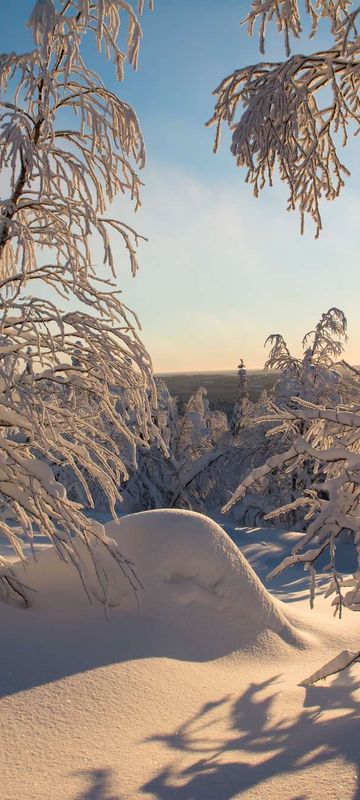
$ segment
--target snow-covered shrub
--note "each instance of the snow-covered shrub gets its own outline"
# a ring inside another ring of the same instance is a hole
[[[108,205],[120,193],[129,193],[136,207],[140,204],[138,171],[145,161],[144,143],[135,112],[128,104],[106,88],[99,76],[85,66],[83,46],[84,35],[115,62],[117,77],[122,80],[125,60],[136,69],[141,31],[139,20],[131,4],[113,0],[94,4],[85,0],[37,0],[28,23],[34,38],[34,50],[23,54],[12,53],[0,55],[0,167],[8,185],[1,200],[0,237],[1,300],[0,337],[0,530],[22,559],[24,538],[31,543],[38,531],[52,539],[61,557],[75,564],[86,587],[86,579],[77,544],[79,537],[95,562],[100,595],[106,604],[107,577],[101,566],[101,553],[106,549],[133,582],[133,568],[105,535],[103,528],[84,517],[81,503],[70,500],[49,464],[72,471],[90,505],[94,505],[86,476],[105,493],[114,514],[121,481],[128,475],[122,446],[108,433],[110,424],[135,458],[138,441],[145,445],[153,428],[150,411],[154,391],[149,357],[137,334],[138,321],[121,301],[115,285],[117,266],[113,252],[113,236],[120,237],[128,254],[133,274],[137,271],[136,248],[138,237],[134,229],[107,214]],[[27,602],[27,590],[13,579],[10,566],[1,558],[0,595],[7,597],[16,592]],[[117,45],[120,22],[128,24],[126,52]],[[93,242],[102,247],[103,268],[100,273],[94,265]],[[131,423],[131,413],[136,413],[136,427]]]
[[[292,407],[292,398],[300,397],[304,400],[315,403],[322,402],[337,404],[342,401],[342,391],[346,388],[337,364],[342,355],[347,336],[347,321],[343,311],[333,307],[322,315],[314,330],[308,332],[302,340],[303,354],[300,358],[294,357],[290,352],[282,335],[276,333],[269,336],[265,344],[270,343],[271,349],[264,369],[273,369],[280,373],[273,390],[274,401],[282,407]]]
[[[207,397],[206,389],[200,387],[188,400],[182,413],[179,411],[176,399],[172,398],[164,382],[156,377],[158,404],[153,413],[153,422],[158,430],[158,439],[146,450],[138,446],[137,462],[138,466],[132,473],[124,494],[124,503],[127,510],[131,511],[178,506],[198,510],[204,510],[206,497],[202,492],[207,481],[209,467],[216,462],[232,445],[227,418],[222,411],[211,411]],[[203,482],[202,488],[196,483],[201,475]]]

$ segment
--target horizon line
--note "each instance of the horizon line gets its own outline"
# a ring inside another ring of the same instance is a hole
[[[218,369],[203,370],[199,369],[177,370],[154,370],[154,375],[160,377],[167,375],[198,375],[215,374],[213,375],[228,373],[232,374],[237,375],[237,369],[232,368]],[[255,367],[245,368],[247,372],[274,372],[277,370],[266,369],[266,371],[264,367]]]

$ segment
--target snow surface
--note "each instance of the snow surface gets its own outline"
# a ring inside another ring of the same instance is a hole
[[[121,551],[136,561],[137,573],[144,585],[141,614],[127,581],[120,576],[112,592],[110,621],[106,621],[101,606],[90,606],[73,568],[60,562],[53,549],[41,551],[38,564],[29,561],[25,581],[37,590],[30,611],[0,604],[1,631],[0,722],[2,748],[1,800],[202,800],[259,799],[310,800],[321,798],[358,798],[360,668],[356,664],[350,671],[313,687],[299,687],[300,681],[344,648],[355,649],[360,631],[358,616],[348,611],[343,621],[332,620],[327,602],[318,595],[315,612],[310,611],[296,573],[285,604],[269,594],[233,541],[217,523],[199,514],[182,511],[150,511],[123,518],[120,524],[108,523],[107,533],[118,540]],[[248,555],[262,567],[269,542],[267,531],[243,533]],[[274,533],[276,550],[280,551],[294,534]],[[243,534],[227,526],[235,539]]]

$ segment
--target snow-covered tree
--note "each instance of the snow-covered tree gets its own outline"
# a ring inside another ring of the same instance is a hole
[[[158,438],[153,437],[150,447],[145,443],[139,442],[137,448],[136,463],[129,466],[129,477],[123,494],[125,511],[129,513],[157,508],[167,508],[171,503],[173,481],[177,471],[177,467],[173,451],[179,419],[176,399],[172,397],[164,381],[160,378],[155,378],[157,400],[156,405],[151,408],[153,425],[158,432]]]
[[[300,358],[292,355],[282,335],[273,333],[264,343],[272,346],[264,369],[276,370],[278,377],[266,406],[253,416],[253,424],[260,427],[261,431],[258,437],[253,433],[253,445],[257,452],[267,459],[288,449],[299,435],[304,435],[308,426],[303,419],[282,428],[271,424],[278,409],[293,409],[299,397],[306,401],[329,405],[342,402],[342,391],[346,384],[336,363],[341,355],[346,338],[347,322],[343,312],[336,308],[332,308],[322,315],[314,330],[308,332],[302,340],[303,354]],[[290,504],[298,498],[315,480],[319,480],[319,473],[314,471],[314,462],[310,458],[302,464],[301,469],[294,468],[290,471],[272,471],[254,487],[251,501],[257,500],[265,515],[276,506],[286,506],[289,510],[284,520],[292,526],[303,522],[303,508],[290,511]],[[242,501],[241,508],[247,508],[249,504],[248,494]],[[253,466],[260,466],[260,462],[256,456],[252,460]]]
[[[182,418],[180,418],[174,442],[174,455],[176,466],[176,472],[171,500],[171,507],[178,505],[192,509],[204,511],[207,507],[212,479],[209,471],[229,449],[229,428],[226,414],[220,410],[211,411],[207,395],[207,390],[201,386],[189,399],[186,404]]]
[[[350,133],[357,133],[360,120],[360,102],[359,98],[360,76],[359,66],[360,40],[357,29],[360,7],[348,0],[310,0],[302,7],[297,0],[254,0],[246,20],[250,36],[259,25],[261,54],[265,54],[265,37],[267,26],[273,22],[284,37],[287,61],[273,63],[266,61],[238,69],[224,79],[214,92],[217,98],[214,114],[208,124],[216,124],[215,152],[219,147],[222,122],[227,123],[232,131],[231,150],[238,166],[246,168],[246,181],[252,184],[256,197],[266,185],[272,185],[275,171],[289,188],[288,209],[299,209],[303,231],[305,215],[310,214],[315,224],[317,237],[322,227],[320,201],[323,197],[331,201],[339,195],[350,170],[342,163],[341,146],[347,144]],[[310,36],[314,37],[322,20],[329,21],[332,47],[308,55],[290,55],[290,36],[298,39],[302,33],[301,12],[306,18],[306,23],[310,22]]]
[[[240,362],[238,366],[238,373],[237,371],[238,379],[238,397],[241,399],[245,397],[249,397],[248,389],[247,374],[245,365],[243,359],[240,359]]]
[[[237,394],[230,426],[232,432],[235,437],[238,434],[240,429],[247,424],[250,409],[250,405],[247,381],[247,372],[243,361],[241,358],[238,367],[238,377]]]
[[[281,373],[274,387],[273,394],[277,403],[282,406],[291,405],[293,397],[299,397],[312,402],[341,403],[342,376],[336,365],[341,357],[347,337],[347,321],[343,311],[333,307],[322,315],[314,330],[308,332],[302,340],[303,354],[300,358],[294,357],[290,352],[282,335],[276,333],[269,336],[265,344],[270,343],[271,349],[264,369],[272,369]]]
[[[276,171],[289,188],[288,208],[300,210],[302,232],[306,213],[312,216],[318,236],[322,227],[320,204],[321,198],[336,199],[344,185],[344,177],[349,174],[340,157],[340,146],[346,146],[350,132],[357,133],[360,119],[360,76],[359,65],[360,43],[357,27],[360,9],[349,0],[306,2],[302,10],[297,0],[254,0],[246,20],[251,36],[258,22],[260,27],[260,50],[264,54],[266,26],[273,21],[284,36],[287,61],[274,63],[264,62],[239,69],[223,80],[215,92],[217,99],[214,115],[209,124],[216,124],[215,152],[219,145],[222,122],[227,123],[232,131],[232,151],[238,166],[247,168],[246,181],[253,185],[255,197],[267,184],[271,185]],[[297,562],[302,562],[311,575],[311,596],[313,600],[316,569],[325,553],[329,562],[324,568],[333,575],[328,594],[335,594],[333,604],[340,614],[343,607],[360,610],[360,552],[359,481],[360,423],[358,402],[328,407],[321,397],[323,372],[318,370],[316,363],[318,334],[324,345],[320,349],[322,359],[339,355],[327,350],[327,320],[323,318],[313,333],[301,364],[302,378],[315,394],[310,398],[292,397],[293,408],[277,406],[265,421],[276,423],[275,432],[283,434],[295,429],[301,432],[285,451],[271,456],[243,480],[223,510],[229,510],[252,487],[279,470],[298,470],[311,463],[318,480],[299,497],[285,507],[274,511],[274,516],[301,507],[306,509],[307,532],[302,536],[292,555],[279,566],[276,573]],[[290,56],[290,37],[299,38],[302,33],[301,10],[311,24],[310,36],[315,36],[321,20],[329,22],[333,45],[327,50],[305,55]],[[337,562],[343,532],[352,537],[357,564],[353,577],[344,576]],[[344,653],[311,676],[308,682],[313,682],[360,659],[360,651]],[[292,360],[282,337],[274,337],[272,366]],[[344,334],[344,320],[332,310],[332,320]],[[315,383],[308,381],[315,373],[318,377]]]
[[[313,606],[316,584],[316,571],[320,568],[331,577],[326,596],[334,595],[332,605],[340,617],[343,609],[360,610],[360,430],[359,397],[357,391],[351,404],[343,405],[341,401],[342,386],[349,385],[349,376],[360,379],[360,372],[343,361],[339,362],[346,336],[346,318],[340,310],[331,308],[321,319],[315,328],[303,338],[304,356],[298,359],[291,356],[282,335],[268,337],[273,346],[266,365],[282,372],[275,389],[276,402],[269,402],[269,411],[255,420],[258,424],[269,426],[266,435],[273,441],[264,463],[246,475],[222,511],[228,511],[237,503],[251,507],[256,505],[256,497],[260,496],[264,509],[264,496],[269,499],[273,507],[264,517],[268,520],[299,513],[305,518],[306,532],[301,535],[290,556],[286,557],[278,567],[269,574],[270,579],[296,563],[301,563],[310,574],[310,599]],[[312,675],[308,682],[316,681],[360,659],[360,651],[346,651]],[[354,573],[351,577],[345,572],[342,562],[342,545],[345,540],[354,546]],[[339,367],[347,371],[347,380],[341,378]]]
[[[138,170],[145,164],[144,143],[136,115],[129,104],[107,89],[100,77],[85,65],[83,42],[85,37],[114,62],[118,79],[122,80],[126,61],[136,69],[141,32],[139,18],[130,2],[122,0],[37,0],[28,22],[34,38],[34,50],[23,54],[12,53],[0,55],[0,164],[2,179],[0,230],[1,303],[0,336],[0,533],[9,540],[19,558],[24,558],[23,541],[31,542],[38,531],[52,539],[60,557],[75,564],[86,589],[93,585],[82,560],[83,545],[90,553],[97,584],[96,595],[106,606],[109,582],[102,566],[102,554],[111,553],[137,590],[133,567],[106,536],[101,525],[86,518],[80,504],[69,499],[63,486],[56,480],[51,465],[67,466],[81,484],[90,506],[94,503],[84,474],[101,487],[114,514],[121,481],[128,473],[121,449],[107,431],[111,423],[136,457],[137,441],[146,442],[153,427],[149,407],[152,390],[151,361],[137,334],[137,319],[122,302],[116,288],[117,260],[114,256],[113,237],[120,238],[128,254],[133,274],[137,271],[136,246],[139,237],[132,228],[107,212],[109,204],[120,194],[128,193],[137,209],[140,203]],[[28,603],[27,589],[15,579],[8,563],[1,557],[0,592],[3,598],[20,597]],[[119,44],[119,28],[128,22],[125,47]],[[129,423],[128,397],[136,414],[137,428]],[[144,3],[139,1],[138,12],[142,13]]]
[[[246,475],[223,510],[227,511],[240,501],[240,508],[255,505],[256,496],[260,496],[266,519],[288,518],[290,514],[305,516],[306,530],[291,554],[268,577],[273,577],[294,564],[301,562],[310,573],[311,581],[310,599],[313,606],[317,565],[332,576],[327,595],[335,594],[333,606],[340,615],[344,606],[356,611],[360,596],[360,570],[352,577],[343,574],[341,538],[347,532],[355,547],[356,557],[360,559],[357,536],[358,514],[358,495],[356,475],[360,449],[360,422],[358,396],[351,406],[341,404],[342,389],[349,383],[348,375],[359,376],[357,372],[343,361],[339,362],[346,337],[346,318],[339,309],[333,308],[323,315],[313,331],[306,334],[303,340],[304,355],[301,359],[292,356],[282,336],[277,334],[269,337],[272,347],[266,367],[277,369],[281,374],[274,388],[275,401],[269,402],[269,411],[256,419],[257,424],[267,425],[267,436],[272,444],[263,463]],[[339,367],[347,371],[347,379],[341,377]],[[311,678],[318,680],[323,674],[319,672]],[[354,653],[349,654],[349,663],[354,662]]]
[[[288,449],[292,442],[305,430],[306,426],[302,421],[280,430],[273,427],[273,413],[276,408],[292,409],[296,398],[300,396],[310,400],[327,402],[340,401],[342,388],[345,384],[333,362],[342,353],[342,342],[346,337],[346,320],[342,312],[337,309],[330,309],[321,319],[314,330],[305,335],[303,342],[303,356],[298,358],[291,354],[281,334],[273,334],[265,341],[272,346],[264,368],[274,370],[278,377],[270,395],[261,396],[257,404],[250,404],[246,384],[246,373],[242,360],[239,366],[239,398],[236,403],[231,428],[234,433],[234,421],[238,422],[236,430],[236,446],[219,465],[225,467],[223,476],[218,475],[228,495],[232,493],[237,483],[253,469],[260,467],[265,460]],[[244,524],[262,524],[265,516],[277,506],[289,506],[319,475],[313,476],[313,462],[309,459],[303,469],[299,470],[270,472],[243,496],[232,512],[236,520]],[[304,512],[300,507],[296,512],[291,510],[283,518],[283,523],[302,527]]]
[[[291,354],[282,335],[276,334],[269,336],[266,343],[271,343],[271,349],[264,369],[275,369],[279,374],[272,393],[273,402],[270,406],[273,412],[278,408],[285,409],[292,409],[297,398],[314,403],[337,404],[342,401],[342,393],[346,386],[341,373],[336,365],[342,353],[347,337],[347,321],[343,312],[336,308],[330,308],[321,318],[314,329],[305,334],[302,343],[303,354],[298,359]],[[280,475],[276,473],[270,478],[271,484],[275,481],[278,487],[277,493],[273,493],[272,504],[276,498],[276,505],[286,505],[295,500],[314,480],[314,464],[309,458],[301,470],[295,469],[290,473],[286,471]],[[304,435],[308,426],[304,420],[300,420],[279,434],[277,438],[282,450],[286,450],[298,435]],[[300,508],[298,514],[292,513],[290,517],[293,525],[302,516]],[[275,454],[276,441],[269,456]],[[268,432],[270,436],[274,433],[273,429]]]
[[[227,511],[244,496],[247,491],[277,472],[307,469],[309,459],[313,465],[313,481],[311,486],[296,500],[269,513],[266,518],[271,519],[298,509],[306,510],[307,527],[292,551],[268,577],[273,577],[296,563],[302,563],[310,575],[310,599],[313,606],[316,583],[316,571],[320,568],[331,577],[326,595],[333,596],[332,604],[334,611],[341,616],[343,608],[360,611],[360,457],[360,405],[329,407],[297,399],[292,410],[277,409],[266,419],[275,423],[279,433],[299,422],[306,422],[307,428],[303,435],[299,435],[286,451],[270,456],[264,464],[247,475],[223,510]],[[360,659],[360,651],[349,653],[347,663],[345,655],[327,671],[327,666],[313,675],[308,681],[317,680]],[[354,551],[353,574],[349,576],[342,565],[343,545],[344,541],[352,544]]]
[[[267,390],[264,388],[261,392],[258,399],[257,404],[259,408],[261,408],[268,405],[269,397]]]
[[[206,389],[201,387],[190,397],[181,414],[175,397],[171,397],[163,379],[155,378],[157,393],[157,405],[153,412],[153,421],[158,429],[158,440],[152,442],[149,449],[145,450],[139,444],[137,455],[137,468],[132,471],[124,493],[124,506],[127,511],[136,511],[155,508],[182,507],[205,511],[211,494],[212,506],[216,504],[212,495],[217,492],[218,498],[217,509],[229,494],[218,491],[218,480],[214,479],[213,469],[228,453],[233,447],[226,414],[218,410],[212,411],[209,406]]]

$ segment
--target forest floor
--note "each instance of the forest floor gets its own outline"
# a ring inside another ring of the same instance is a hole
[[[114,591],[122,605],[111,610],[109,622],[99,605],[90,606],[73,569],[58,560],[52,548],[40,552],[38,564],[28,564],[25,581],[37,589],[30,611],[0,604],[1,638],[0,662],[1,800],[256,800],[341,800],[359,800],[360,665],[314,686],[300,686],[301,681],[344,648],[358,649],[360,622],[356,614],[346,611],[342,620],[332,618],[329,600],[323,599],[324,579],[319,583],[314,611],[310,611],[306,580],[295,568],[276,582],[269,593],[259,580],[288,552],[297,534],[273,529],[241,529],[222,519],[214,522],[194,513],[160,511],[133,515],[108,526],[109,533],[120,540],[122,550],[135,560],[145,587],[140,614],[131,591],[122,580]],[[243,559],[234,543],[239,546],[248,560]]]

